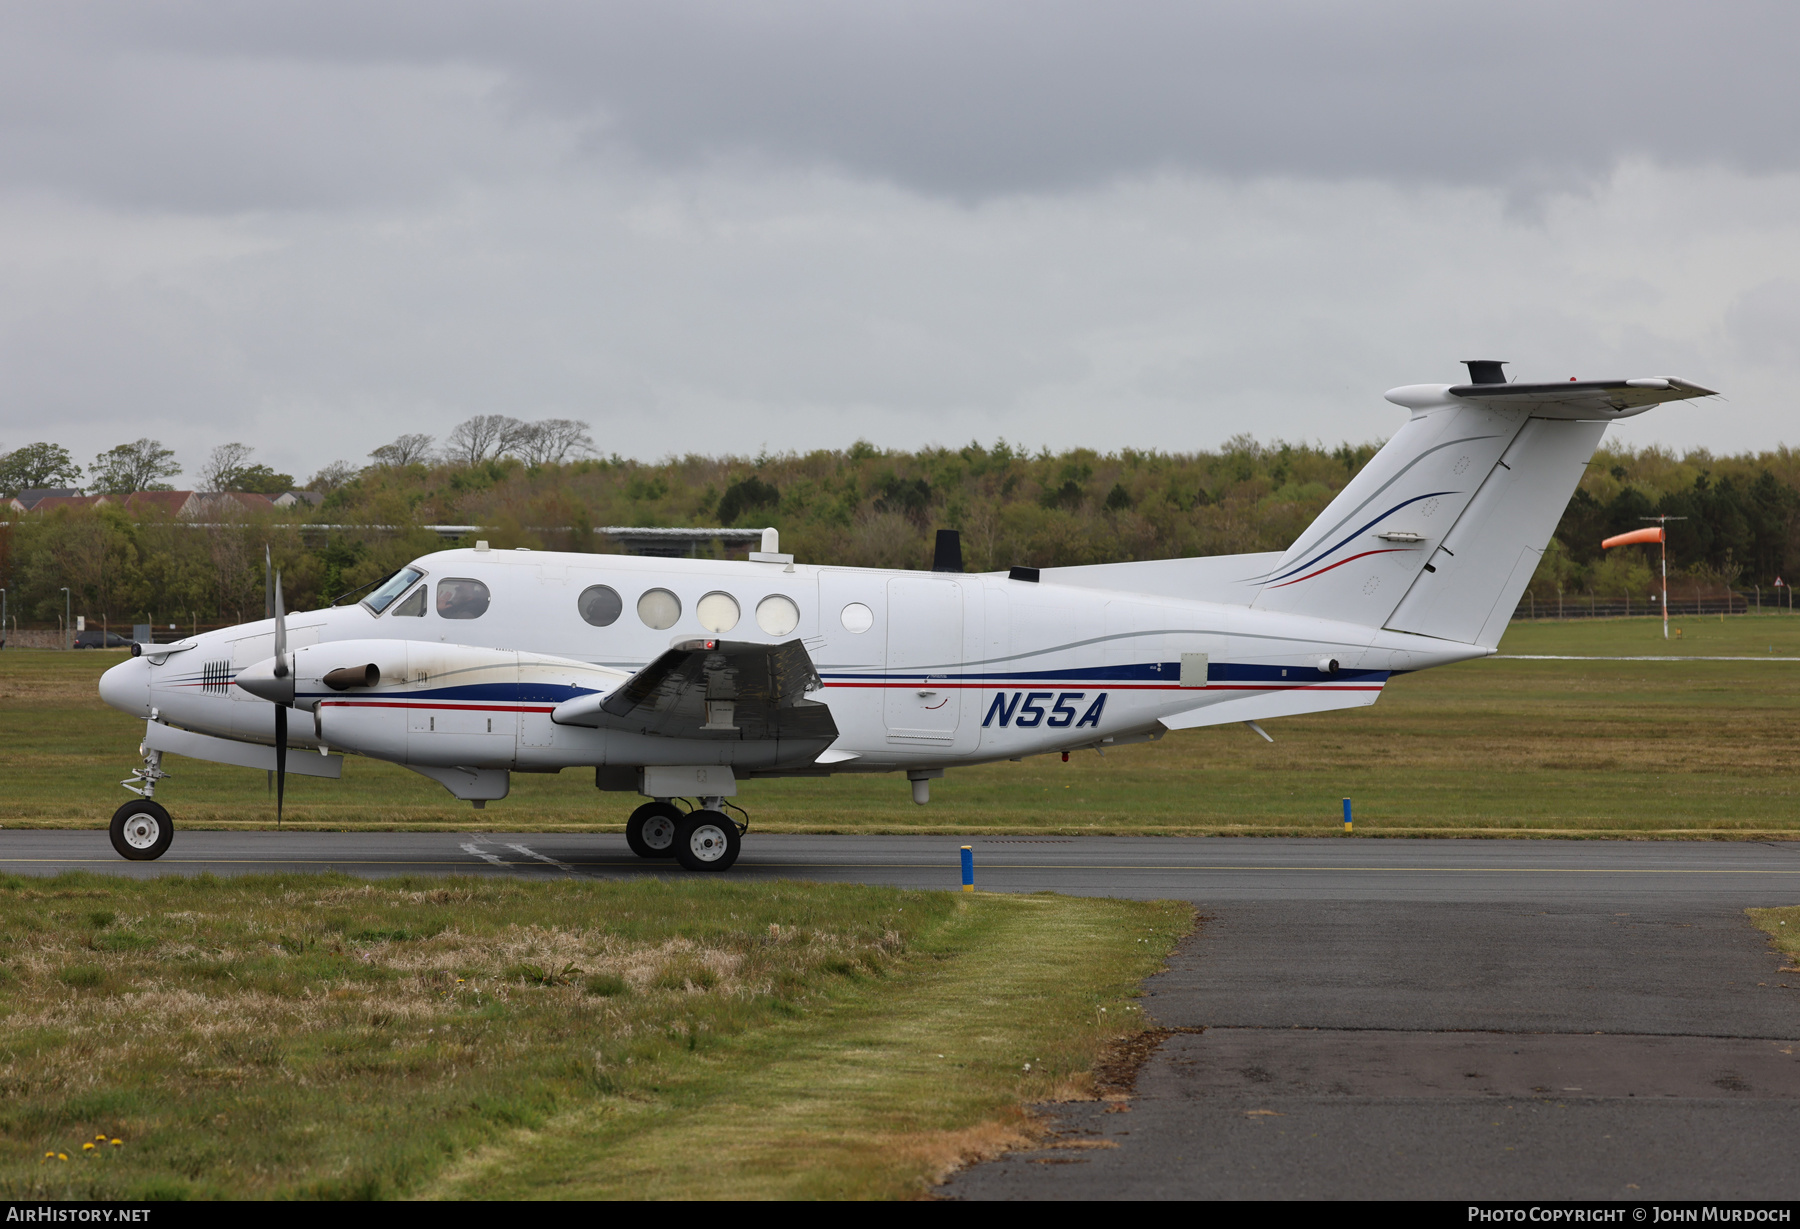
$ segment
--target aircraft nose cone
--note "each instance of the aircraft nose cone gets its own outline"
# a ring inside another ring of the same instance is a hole
[[[136,717],[149,718],[151,708],[149,678],[150,664],[147,658],[135,657],[126,660],[106,671],[99,681],[98,688],[101,700],[109,706]]]
[[[235,678],[235,685],[261,699],[280,704],[291,703],[294,697],[294,680],[291,672],[284,678],[277,678],[274,672],[276,659],[272,657],[239,670]]]

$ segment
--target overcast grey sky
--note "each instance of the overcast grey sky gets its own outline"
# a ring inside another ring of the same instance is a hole
[[[1786,3],[1033,3],[308,3],[13,3],[0,26],[0,448],[49,437],[86,458],[146,433],[177,448],[191,478],[210,445],[239,439],[299,477],[412,430],[440,435],[474,412],[583,418],[605,450],[638,457],[845,445],[861,436],[896,448],[1004,437],[1031,445],[1194,449],[1236,434],[1335,441],[1386,436],[1401,418],[1379,395],[1393,384],[1460,379],[1459,358],[1507,358],[1522,377],[1679,375],[1726,391],[1728,402],[1663,408],[1614,430],[1616,439],[1731,450],[1800,441],[1788,407],[1800,343],[1800,9]]]

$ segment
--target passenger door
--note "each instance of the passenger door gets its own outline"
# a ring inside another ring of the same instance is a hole
[[[963,719],[964,585],[957,581],[932,577],[895,577],[887,582],[886,674],[883,711],[888,740],[953,751]]]

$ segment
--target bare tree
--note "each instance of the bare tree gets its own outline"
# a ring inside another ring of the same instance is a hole
[[[234,489],[238,477],[248,466],[254,449],[241,443],[232,442],[219,445],[213,449],[199,474],[200,490],[215,492]]]
[[[306,490],[323,493],[331,493],[356,477],[357,469],[348,462],[339,460],[325,466],[308,480]]]
[[[458,425],[446,439],[445,456],[454,463],[471,466],[478,465],[514,450],[527,425],[507,415],[490,414],[474,416]]]
[[[568,419],[554,418],[522,424],[511,450],[528,465],[560,464],[575,456],[590,455],[596,450],[587,424]]]
[[[372,451],[368,455],[380,466],[391,468],[402,468],[406,466],[427,461],[430,457],[434,436],[422,433],[409,433],[399,437],[394,441]]]

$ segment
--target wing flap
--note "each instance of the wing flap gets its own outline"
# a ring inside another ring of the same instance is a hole
[[[827,706],[807,697],[822,684],[803,643],[797,639],[776,645],[714,640],[692,640],[672,647],[605,696],[591,695],[568,700],[554,711],[553,720],[560,724],[611,728],[664,737],[745,740],[835,740],[839,732]]]

